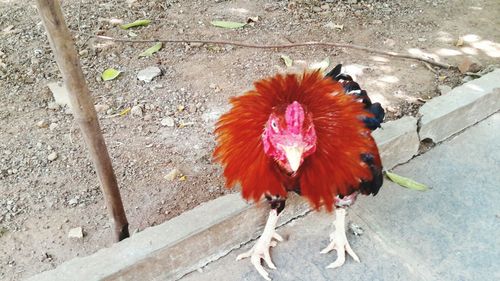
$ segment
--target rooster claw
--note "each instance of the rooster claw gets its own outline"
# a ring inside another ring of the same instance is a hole
[[[272,262],[269,251],[269,248],[277,246],[277,241],[283,242],[283,238],[278,234],[274,232],[271,237],[278,241],[271,240],[266,246],[265,239],[261,239],[248,251],[237,256],[236,260],[239,260],[250,257],[251,262],[262,277],[267,280],[271,280],[267,271],[263,267],[261,263],[262,258],[266,262],[267,266],[272,269],[277,269],[274,263]]]
[[[335,231],[330,234],[330,242],[328,246],[323,249],[320,253],[325,254],[330,252],[335,249],[337,253],[337,259],[333,263],[329,264],[326,268],[337,268],[341,266],[345,263],[346,255],[346,251],[356,262],[360,262],[359,258],[352,249],[346,236],[345,229],[345,219],[346,211],[343,209],[336,209],[335,212],[336,216],[335,225]]]
[[[347,240],[341,241],[336,240],[332,240],[328,246],[323,249],[320,253],[323,254],[329,253],[331,251],[335,249],[337,252],[337,259],[326,267],[331,269],[340,267],[344,264],[346,256],[345,253],[346,251],[356,262],[360,262],[359,258],[352,249],[348,241]],[[341,240],[343,239],[338,239]]]
[[[274,230],[278,216],[276,210],[272,210],[270,213],[270,217],[262,235],[258,240],[256,244],[248,251],[241,254],[237,256],[236,260],[239,260],[250,257],[251,262],[262,277],[266,280],[270,281],[269,273],[264,269],[261,263],[261,260],[264,260],[268,267],[272,269],[276,269],[275,265],[272,261],[270,255],[269,249],[276,246],[278,241],[283,241],[283,238],[278,234]]]

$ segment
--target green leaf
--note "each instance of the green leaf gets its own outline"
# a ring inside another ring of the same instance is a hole
[[[210,23],[214,26],[223,28],[234,29],[243,27],[248,24],[247,23],[243,23],[227,21],[211,21]]]
[[[120,26],[120,28],[124,29],[128,29],[133,27],[144,26],[148,26],[151,21],[152,20],[145,19],[143,20],[137,20],[131,23],[125,24]]]
[[[323,60],[323,61],[311,64],[309,67],[309,69],[314,70],[321,70],[319,71],[324,72],[328,67],[330,63],[330,61],[328,57]]]
[[[151,47],[147,49],[141,53],[140,52],[139,57],[147,57],[151,56],[155,53],[159,51],[162,47],[162,43],[160,42],[157,43]]]
[[[395,183],[401,186],[409,189],[421,191],[425,191],[428,190],[428,186],[425,185],[417,182],[411,179],[401,176],[398,175],[391,172],[386,171],[385,173],[388,178]]]
[[[119,74],[122,72],[113,68],[109,68],[105,70],[104,70],[102,74],[101,73],[101,77],[103,80],[104,81],[112,80],[119,76]]]
[[[287,67],[291,67],[293,65],[293,61],[289,56],[285,55],[281,55],[280,57],[284,62]]]

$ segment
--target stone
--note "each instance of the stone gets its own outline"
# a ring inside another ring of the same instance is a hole
[[[439,92],[440,90],[441,95],[444,95],[450,92],[451,90],[452,92],[452,88],[450,86],[446,85],[439,85],[438,88]]]
[[[48,83],[47,85],[52,93],[55,103],[61,106],[65,106],[68,105],[69,107],[69,95],[67,90],[63,83],[59,82],[51,82],[53,83]]]
[[[48,128],[49,125],[47,121],[45,120],[41,120],[37,122],[37,126],[40,128]]]
[[[470,56],[465,56],[461,62],[458,67],[461,73],[466,74],[464,73],[470,72],[475,73],[480,71],[483,67],[481,63],[474,57]]]
[[[142,117],[143,115],[143,110],[141,106],[137,105],[136,105],[132,107],[130,113],[131,111],[131,115],[135,117]]]
[[[175,123],[173,118],[169,117],[166,117],[161,120],[161,125],[164,126],[170,127],[174,127]]]
[[[462,82],[465,83],[469,82],[470,81],[474,80],[475,79],[471,76],[467,76],[469,75],[465,76],[462,78]]]
[[[89,53],[90,52],[86,49],[82,50],[79,52],[80,57],[87,57]]]
[[[160,75],[161,75],[161,69],[155,66],[151,66],[140,71],[139,72],[137,76],[138,79],[147,83],[151,82],[152,80]]]
[[[70,107],[66,107],[64,113],[68,115],[71,115],[72,113],[72,111]]]
[[[82,227],[77,227],[69,230],[68,234],[68,238],[71,238],[82,239],[84,235],[83,236],[83,231]]]
[[[480,78],[473,80],[453,89],[451,92],[443,96],[436,97],[424,104],[419,110],[421,117],[419,125],[420,127],[419,131],[420,139],[431,139],[436,143],[440,142],[485,118],[500,109],[500,68],[485,75]]]
[[[77,205],[78,203],[78,198],[75,197],[75,198],[70,199],[68,202],[69,205]]]
[[[339,30],[343,30],[344,26],[343,25],[335,24],[335,23],[330,21],[331,22],[329,22],[323,26],[330,29]]]
[[[57,152],[54,152],[50,153],[47,157],[47,158],[49,161],[53,161],[57,159],[58,157],[58,156]]]
[[[179,169],[175,168],[171,170],[168,174],[164,176],[164,180],[165,179],[169,181],[174,181],[180,174],[181,176],[181,173]]]
[[[144,115],[143,120],[146,121],[151,121],[153,118],[152,114],[151,114],[147,113],[149,114]]]
[[[375,131],[372,134],[378,146],[384,168],[385,169],[390,169],[399,164],[405,163],[418,153],[418,149],[420,144],[419,138],[417,132],[417,119],[411,116],[407,116],[400,119],[383,123],[382,124],[382,128]]]
[[[330,29],[335,29],[335,23],[331,21],[329,22],[328,23],[323,26]]]
[[[110,108],[110,106],[106,104],[96,104],[95,107],[96,112],[100,113],[105,112]]]
[[[49,130],[51,130],[51,131],[56,129],[58,127],[58,123],[51,123],[49,126]]]
[[[193,42],[188,44],[192,47],[197,47],[197,48],[201,47],[206,43],[197,42]]]
[[[50,102],[47,104],[47,108],[51,110],[58,110],[60,109],[60,105],[55,102]]]

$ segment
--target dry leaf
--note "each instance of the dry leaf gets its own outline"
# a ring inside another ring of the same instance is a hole
[[[248,23],[243,23],[227,21],[211,21],[213,22],[209,22],[214,26],[223,28],[234,29],[243,27]]]
[[[314,70],[321,70],[319,71],[324,72],[329,66],[330,62],[328,57],[323,60],[323,61],[311,64],[309,67],[309,69]]]
[[[335,24],[333,27],[336,29],[343,30],[344,26],[345,25],[341,25]]]
[[[293,61],[289,56],[285,55],[281,55],[280,57],[283,61],[287,67],[291,67],[293,65]]]
[[[181,128],[181,129],[187,126],[191,126],[195,124],[195,122],[183,122],[179,124],[179,128]]]
[[[9,33],[13,30],[14,26],[15,25],[10,25],[8,26],[2,30],[3,35],[4,34],[8,34]]]
[[[259,21],[260,17],[259,19],[259,16],[254,16],[256,17],[248,17],[247,22],[248,23],[254,22],[254,23]]]

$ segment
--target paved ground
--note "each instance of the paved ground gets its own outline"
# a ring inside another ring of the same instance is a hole
[[[331,216],[321,213],[312,213],[279,229],[280,233],[289,239],[278,245],[271,254],[278,270],[271,271],[272,280],[350,280],[500,280],[500,234],[500,112],[458,135],[439,145],[427,153],[395,169],[396,173],[413,178],[432,187],[428,192],[411,191],[387,182],[377,197],[361,198],[350,211],[347,219],[363,227],[365,233],[361,236],[348,235],[351,245],[361,259],[361,263],[355,263],[349,256],[343,268],[333,270],[323,268],[335,259],[336,254],[320,255],[319,251],[328,244],[328,235],[331,230]],[[205,267],[202,272],[195,272],[183,278],[182,281],[206,280],[216,281],[245,280],[263,280],[254,269],[248,260],[236,262],[235,256],[254,244],[252,243]]]

